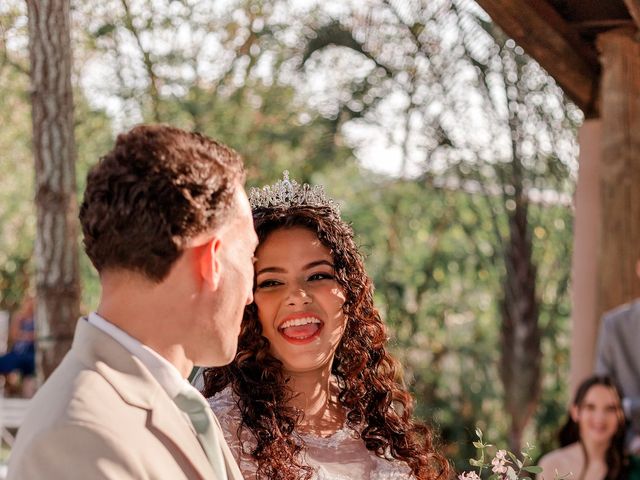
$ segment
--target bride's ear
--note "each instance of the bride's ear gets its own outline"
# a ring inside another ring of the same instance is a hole
[[[576,423],[578,423],[580,418],[579,407],[576,405],[572,404],[570,407],[569,412],[572,420]]]
[[[219,237],[215,236],[205,244],[202,247],[202,251],[199,257],[199,270],[204,282],[208,285],[211,290],[217,290],[220,280],[222,267],[220,261],[220,255],[221,241]]]

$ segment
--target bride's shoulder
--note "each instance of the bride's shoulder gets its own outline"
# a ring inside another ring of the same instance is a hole
[[[241,427],[241,415],[237,400],[230,387],[227,388],[211,397],[207,398],[207,400],[219,422],[226,442],[241,470],[245,478],[255,478],[256,469],[256,465],[250,453],[255,447],[256,442],[248,429]]]
[[[239,420],[240,416],[240,412],[237,405],[237,401],[230,387],[228,387],[211,397],[207,398],[207,400],[213,411],[218,418],[236,418]]]
[[[227,442],[232,447],[240,447],[239,441],[250,441],[250,437],[243,428],[241,432],[241,415],[240,410],[237,404],[237,399],[229,386],[227,388],[211,397],[210,396],[207,400],[219,422]]]
[[[538,465],[544,470],[537,478],[543,478],[547,480],[555,478],[555,475],[565,476],[575,474],[580,470],[581,458],[581,451],[578,443],[574,443],[559,449],[552,451],[541,458]]]

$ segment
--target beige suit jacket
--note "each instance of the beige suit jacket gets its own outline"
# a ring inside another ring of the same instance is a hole
[[[72,347],[60,365],[32,400],[29,413],[18,433],[9,461],[8,480],[133,479],[139,480],[164,479],[178,480],[187,479],[216,479],[208,459],[188,421],[142,363],[111,337],[90,324],[86,319],[79,319]],[[242,476],[228,447],[225,443],[222,448],[229,480],[241,480]]]

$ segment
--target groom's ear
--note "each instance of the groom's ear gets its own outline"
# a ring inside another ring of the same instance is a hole
[[[199,257],[199,271],[204,282],[208,285],[211,290],[217,290],[220,281],[221,273],[220,251],[221,245],[221,241],[219,237],[215,236],[213,238],[203,245]]]

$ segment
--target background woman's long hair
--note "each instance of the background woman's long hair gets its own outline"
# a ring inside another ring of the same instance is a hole
[[[337,281],[347,294],[343,309],[348,321],[332,365],[332,373],[337,379],[340,390],[339,401],[346,410],[346,425],[358,433],[366,448],[380,457],[405,462],[418,480],[448,478],[450,471],[449,463],[434,445],[432,429],[412,419],[413,401],[410,395],[397,381],[395,362],[385,349],[387,336],[385,327],[373,303],[373,286],[365,271],[363,261],[354,242],[352,229],[329,208],[307,206],[280,210],[268,209],[254,209],[254,223],[261,243],[278,228],[303,227],[313,231],[332,253]],[[302,417],[302,412],[288,405],[295,394],[288,386],[281,362],[269,353],[269,340],[263,336],[255,304],[251,304],[245,311],[236,358],[229,366],[205,370],[204,396],[210,397],[230,386],[237,397],[242,420],[241,428],[247,428],[254,436],[257,444],[251,453],[258,465],[257,477],[282,480],[309,479],[313,474],[312,469],[302,463],[300,453],[306,448],[299,437],[293,434]]]
[[[605,459],[607,467],[607,472],[605,480],[617,480],[625,477],[626,466],[624,447],[626,429],[621,404],[620,409],[621,420],[617,429],[605,454]],[[569,414],[566,422],[559,431],[558,436],[560,446],[564,447],[574,443],[579,442],[582,448],[585,460],[585,464],[578,478],[583,479],[590,461],[588,454],[580,436],[579,426]],[[619,402],[621,402],[622,396],[619,389],[611,377],[594,375],[588,378],[580,384],[577,390],[572,404],[580,409],[588,392],[593,386],[601,385],[611,389],[615,394]]]

